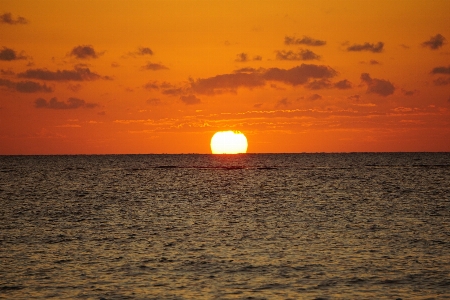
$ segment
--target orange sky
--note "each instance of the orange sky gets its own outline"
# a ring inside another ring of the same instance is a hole
[[[197,1],[183,0],[137,1],[108,0],[48,1],[0,0],[0,154],[199,153],[210,153],[209,141],[215,132],[223,130],[240,130],[247,136],[250,153],[275,152],[422,151],[450,151],[450,1],[386,1],[297,1]]]

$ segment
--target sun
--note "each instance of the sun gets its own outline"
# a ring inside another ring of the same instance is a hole
[[[243,133],[239,131],[219,131],[221,132],[216,132],[213,136],[211,140],[211,148],[212,154],[232,154],[245,153],[247,152],[248,144],[247,139]]]

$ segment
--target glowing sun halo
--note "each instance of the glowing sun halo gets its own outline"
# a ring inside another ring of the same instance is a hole
[[[216,132],[213,136],[211,140],[211,150],[213,154],[231,154],[246,153],[248,145],[247,140],[244,134],[238,131],[219,131],[221,132]]]

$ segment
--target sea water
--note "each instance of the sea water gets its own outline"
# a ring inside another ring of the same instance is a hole
[[[60,156],[0,156],[0,299],[343,299],[450,299],[450,153],[349,153],[343,154],[148,155]]]

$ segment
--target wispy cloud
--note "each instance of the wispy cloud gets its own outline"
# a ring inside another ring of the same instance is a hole
[[[366,42],[367,43],[361,44],[355,44],[351,46],[347,47],[347,51],[354,51],[358,52],[363,51],[367,51],[375,53],[379,53],[383,51],[384,44],[383,42],[379,42],[375,44]]]
[[[35,107],[38,108],[42,108],[60,110],[74,109],[83,108],[94,108],[98,106],[98,104],[94,103],[88,103],[81,99],[77,98],[70,97],[67,101],[68,102],[58,101],[56,97],[53,97],[48,101],[42,98],[39,98],[35,100]]]
[[[394,85],[389,81],[387,80],[373,78],[372,79],[368,73],[362,73],[361,75],[361,79],[367,86],[367,93],[374,93],[385,97],[390,95],[394,93],[395,89]]]
[[[24,17],[18,16],[17,18],[13,18],[12,14],[10,13],[5,13],[1,15],[0,16],[0,24],[17,25],[26,24],[29,22]]]
[[[432,69],[431,73],[434,74],[450,74],[450,66],[446,67],[442,66],[440,67],[436,67]]]
[[[46,92],[51,92],[54,90],[51,88],[44,84],[42,85],[36,82],[30,81],[23,81],[15,82],[5,79],[0,79],[0,86],[3,86],[11,90],[14,90],[18,92],[25,93]]]
[[[433,50],[436,50],[442,47],[444,44],[446,40],[446,38],[440,34],[435,35],[437,36],[432,36],[429,40],[424,42],[421,44],[423,47],[427,47]]]
[[[326,44],[326,41],[314,39],[310,37],[306,36],[303,36],[303,38],[298,38],[291,36],[286,36],[285,39],[284,43],[287,45],[299,45],[318,46],[322,46]]]
[[[4,48],[0,51],[0,60],[6,61],[10,61],[17,60],[26,59],[27,57],[22,54],[17,54],[15,50],[6,47],[2,47]]]

